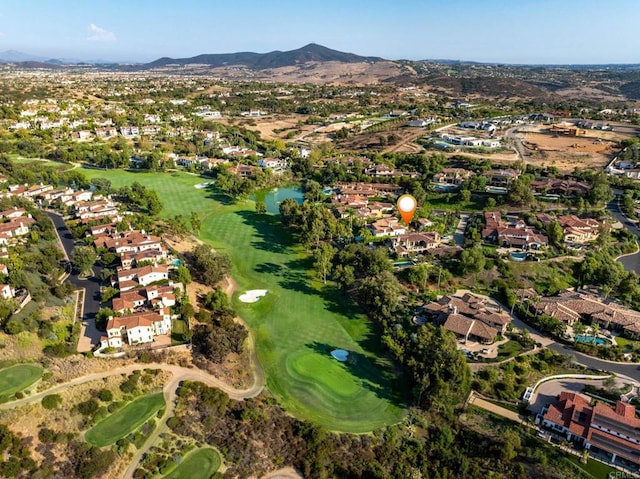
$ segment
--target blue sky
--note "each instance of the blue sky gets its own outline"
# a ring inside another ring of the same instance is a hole
[[[101,0],[1,0],[0,5],[0,51],[11,49],[47,57],[131,61],[151,61],[161,56],[188,57],[203,53],[222,53],[242,51],[267,52],[273,50],[289,50],[314,42],[338,50],[393,59],[453,59],[513,63],[640,63],[640,0],[321,0],[252,1],[248,0]]]

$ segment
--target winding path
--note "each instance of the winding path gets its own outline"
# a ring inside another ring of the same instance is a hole
[[[247,389],[237,389],[232,387],[205,371],[161,363],[134,364],[102,372],[89,374],[50,388],[46,390],[22,399],[0,404],[0,410],[6,410],[32,403],[41,400],[44,396],[61,392],[78,385],[116,375],[127,374],[140,370],[149,369],[158,369],[172,373],[172,377],[163,388],[163,393],[165,401],[165,411],[158,425],[142,446],[132,457],[128,467],[122,477],[128,479],[132,477],[142,457],[156,441],[161,434],[167,430],[167,419],[174,415],[177,391],[182,381],[199,381],[209,386],[216,387],[224,391],[234,400],[242,400],[259,395],[264,388],[265,381],[264,374],[257,361],[252,336],[249,335],[251,355],[251,367],[254,377],[254,383]]]

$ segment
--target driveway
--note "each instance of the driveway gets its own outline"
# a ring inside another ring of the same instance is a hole
[[[464,234],[466,229],[469,218],[469,214],[461,214],[459,223],[454,234],[454,240],[457,245],[463,247],[465,238]]]
[[[608,212],[624,225],[624,226],[640,240],[640,230],[637,225],[626,216],[621,209],[620,202],[620,198],[623,192],[619,190],[614,190],[615,196],[612,201],[607,204],[607,208]],[[622,263],[626,271],[634,271],[640,275],[640,251],[636,253],[622,256],[616,260]]]
[[[100,308],[100,278],[102,267],[96,265],[93,268],[94,276],[86,279],[80,277],[76,274],[71,274],[68,279],[77,289],[84,289],[84,295],[82,321],[82,329],[78,345],[78,352],[84,352],[91,351],[94,346],[98,344],[103,333],[97,329],[95,321],[96,314]],[[75,246],[75,242],[72,235],[61,216],[52,212],[46,212],[54,224],[61,243],[65,251],[67,258],[71,258],[72,252]]]
[[[602,388],[605,380],[571,379],[565,379],[551,380],[541,384],[538,387],[530,404],[530,409],[533,415],[540,413],[545,406],[550,403],[555,402],[556,397],[563,391],[580,393],[585,385],[591,385],[597,388]],[[616,387],[622,387],[630,382],[620,378],[616,378]]]

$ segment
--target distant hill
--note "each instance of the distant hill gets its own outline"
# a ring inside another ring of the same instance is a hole
[[[0,51],[0,62],[3,63],[28,62],[44,62],[49,59],[47,57],[37,56],[13,50]]]
[[[354,63],[382,61],[384,59],[377,57],[365,57],[354,54],[337,51],[317,44],[312,43],[298,49],[289,51],[274,51],[264,54],[249,52],[218,54],[204,54],[189,58],[176,59],[164,57],[141,66],[144,69],[164,67],[168,65],[178,65],[201,64],[217,67],[232,65],[241,65],[255,69],[264,69],[294,66],[309,62],[328,62],[332,61],[346,63]]]

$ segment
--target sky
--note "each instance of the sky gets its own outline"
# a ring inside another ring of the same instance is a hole
[[[185,58],[205,53],[260,52],[295,49],[312,42],[342,51],[391,59],[446,59],[504,63],[553,64],[640,63],[640,0],[278,0],[105,0],[97,2],[89,0],[0,0],[0,51],[13,50],[49,58],[130,62],[147,62],[162,57]]]

